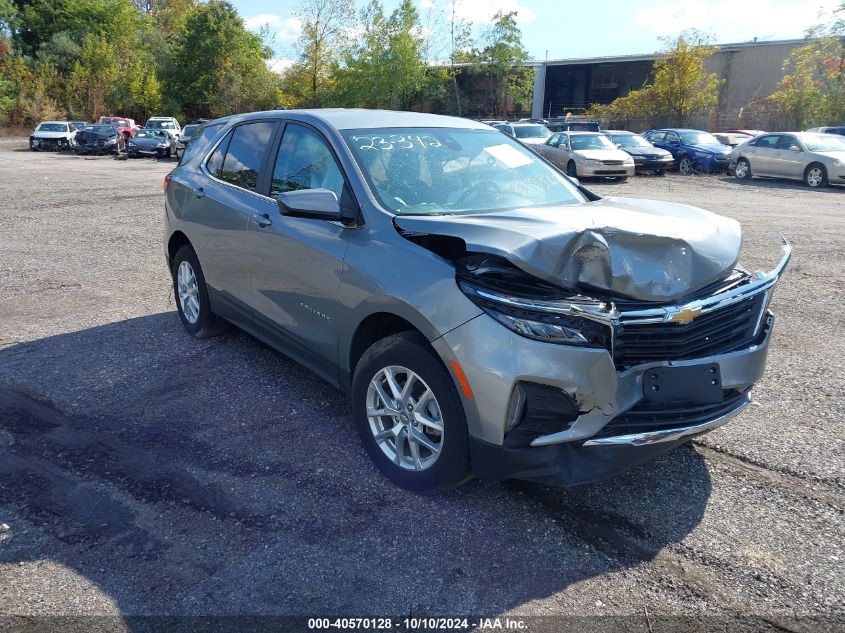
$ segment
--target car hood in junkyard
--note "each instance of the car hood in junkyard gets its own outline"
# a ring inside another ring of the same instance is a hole
[[[671,156],[671,153],[665,150],[655,147],[630,146],[632,147],[624,147],[620,149],[625,152],[633,156],[639,157],[648,156],[657,156],[662,157],[667,156]]]
[[[695,150],[703,151],[715,154],[726,154],[730,153],[731,149],[729,146],[723,145],[720,143],[715,145],[711,144],[698,144],[690,146]]]
[[[167,138],[160,138],[134,137],[128,142],[135,146],[146,148],[157,148],[159,144],[169,142]]]
[[[738,261],[742,240],[739,222],[692,206],[632,198],[610,197],[593,202],[553,207],[541,207],[475,214],[395,216],[394,223],[400,232],[458,237],[465,242],[467,251],[500,255],[527,273],[566,289],[597,290],[636,300],[662,302],[677,300],[729,274]]]

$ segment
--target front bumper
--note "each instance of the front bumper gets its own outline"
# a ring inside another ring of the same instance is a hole
[[[635,157],[635,171],[657,171],[670,170],[674,165],[674,159],[670,156],[660,159],[647,159]]]
[[[593,165],[577,162],[576,165],[577,172],[579,177],[584,177],[588,178],[593,177],[599,177],[603,178],[608,177],[612,178],[625,177],[632,177],[635,173],[635,164],[607,165]]]
[[[700,157],[693,154],[692,157],[696,168],[704,172],[715,173],[728,171],[729,167],[731,163],[730,159],[730,155],[718,156],[710,155],[706,157]]]
[[[558,345],[528,339],[514,333],[484,313],[434,342],[442,355],[458,360],[474,396],[463,401],[472,440],[473,470],[478,478],[494,481],[515,478],[570,485],[597,480],[651,458],[695,436],[722,425],[745,408],[750,400],[750,390],[764,372],[774,319],[763,304],[754,343],[738,350],[693,359],[643,363],[619,371],[610,353],[604,349]],[[644,385],[652,370],[672,367],[717,367],[722,390],[736,396],[711,414],[696,418],[678,416],[676,425],[673,411],[655,427],[634,432],[608,431],[631,415],[645,399]],[[507,432],[509,407],[516,385],[527,383],[543,385],[565,394],[575,405],[573,420],[562,423],[559,430],[534,437],[528,443],[513,443]],[[790,258],[789,246],[785,244],[785,254],[777,268],[768,274],[757,273],[757,278],[745,287],[676,308],[623,313],[622,318],[671,320],[671,316],[689,307],[706,309],[766,293],[766,301]],[[652,314],[664,310],[663,317]]]

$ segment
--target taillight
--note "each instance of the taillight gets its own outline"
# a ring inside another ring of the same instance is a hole
[[[165,193],[166,193],[172,178],[171,174],[168,173],[168,174],[164,176],[163,183],[163,189]]]

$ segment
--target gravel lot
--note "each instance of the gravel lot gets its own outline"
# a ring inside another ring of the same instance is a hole
[[[748,629],[781,626],[793,615],[845,616],[845,404],[845,342],[842,313],[845,296],[845,189],[810,191],[798,182],[741,182],[718,176],[637,177],[625,184],[589,183],[598,193],[649,197],[695,204],[737,218],[745,228],[744,264],[753,269],[769,269],[779,258],[778,232],[785,232],[795,243],[795,257],[775,296],[776,327],[767,374],[755,392],[758,404],[724,428],[608,482],[564,491],[521,482],[488,487],[474,482],[443,497],[425,498],[404,493],[379,476],[361,450],[342,394],[265,346],[238,331],[198,343],[184,334],[176,317],[162,251],[163,177],[174,163],[27,152],[19,142],[0,141],[0,528],[0,616],[0,621],[29,631],[33,616],[113,614],[349,614],[627,615],[644,628],[650,617],[676,614],[708,622],[711,616],[754,615]]]

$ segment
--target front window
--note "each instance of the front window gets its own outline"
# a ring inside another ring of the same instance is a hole
[[[711,134],[704,132],[680,132],[679,134],[683,143],[686,145],[720,145],[719,141]]]
[[[828,134],[807,134],[801,137],[808,150],[815,152],[838,151],[845,151],[845,140]]]
[[[623,135],[612,135],[612,141],[622,147],[642,147],[647,148],[652,146],[646,139],[639,135],[633,134],[625,134]]]
[[[572,150],[612,149],[616,149],[615,145],[604,134],[578,134],[570,136],[570,146]]]
[[[497,132],[462,128],[392,128],[349,130],[343,131],[343,137],[377,197],[384,208],[396,214],[447,214],[487,212],[512,208],[580,203],[587,200],[571,182],[522,145]]]
[[[40,123],[35,130],[38,132],[67,132],[68,130],[66,124],[58,123]]]
[[[541,125],[530,125],[514,126],[514,128],[516,138],[548,138],[552,133],[545,125]]]

